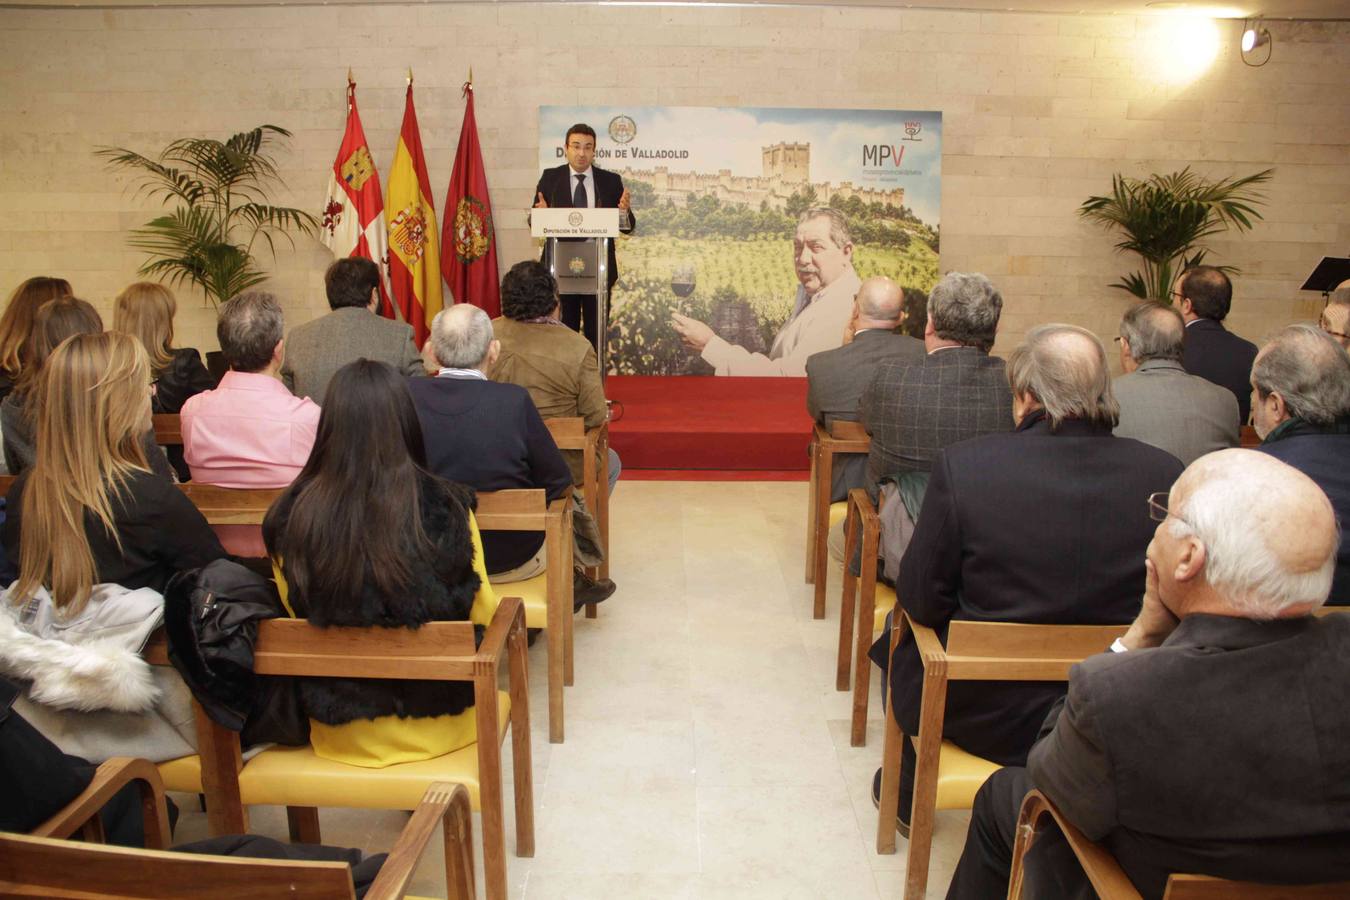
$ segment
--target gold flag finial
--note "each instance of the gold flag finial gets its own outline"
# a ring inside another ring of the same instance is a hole
[[[413,72],[411,67],[409,67],[407,75],[407,83],[410,87],[413,82]]]
[[[349,85],[354,85],[354,81],[353,72],[349,66],[348,73],[348,81]]]
[[[468,73],[468,83],[471,87],[473,80],[472,68],[470,65]]]

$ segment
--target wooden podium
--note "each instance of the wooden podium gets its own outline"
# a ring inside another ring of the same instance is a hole
[[[608,260],[610,241],[619,236],[621,210],[614,208],[540,208],[531,210],[531,232],[533,237],[545,239],[544,262],[557,283],[559,293],[596,296],[597,330],[597,354],[602,380],[607,374],[607,339],[609,288]]]

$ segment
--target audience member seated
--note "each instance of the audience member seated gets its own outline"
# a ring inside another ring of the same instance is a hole
[[[933,289],[929,297],[924,342],[928,355],[914,363],[901,358],[881,363],[861,398],[861,420],[872,439],[867,468],[869,490],[875,499],[881,478],[913,471],[928,473],[938,452],[957,441],[1012,429],[1011,402],[1003,359],[988,355],[995,339],[1003,301],[1000,293],[984,275],[949,273]]]
[[[189,397],[215,386],[215,381],[203,364],[197,348],[173,348],[176,301],[172,292],[163,285],[153,282],[136,282],[124,289],[115,299],[113,329],[137,337],[149,354],[154,383],[152,410],[158,414],[179,414],[183,404]],[[180,480],[187,481],[190,477],[181,445],[173,445],[164,449]]]
[[[1202,377],[1231,391],[1238,402],[1239,426],[1247,423],[1250,411],[1248,379],[1256,351],[1254,344],[1226,330],[1222,323],[1231,309],[1232,286],[1228,276],[1217,267],[1197,266],[1185,271],[1178,285],[1179,309],[1185,322],[1186,332],[1183,365],[1188,373]]]
[[[471,621],[486,626],[496,608],[472,511],[476,502],[473,490],[443,480],[427,471],[421,425],[402,375],[386,363],[360,359],[339,369],[330,380],[312,453],[298,477],[269,510],[263,527],[268,551],[283,575],[277,581],[293,613],[319,626],[417,628],[428,621]],[[353,765],[379,767],[436,757],[474,742],[472,684],[402,681],[308,679],[301,684],[302,703],[311,721],[311,742],[317,755]]]
[[[1341,283],[1331,295],[1326,306],[1321,314],[1319,322],[1321,328],[1336,340],[1344,348],[1350,351],[1350,280]]]
[[[1187,374],[1181,362],[1186,335],[1183,320],[1172,306],[1149,300],[1129,309],[1122,320],[1118,339],[1123,375],[1113,381],[1113,390],[1120,407],[1119,423],[1114,430],[1115,436],[1133,438],[1167,451],[1187,465],[1208,452],[1239,446],[1237,401],[1228,390],[1198,376]]]
[[[482,309],[466,304],[458,304],[435,315],[423,353],[428,370],[439,367],[437,377],[408,380],[424,436],[428,469],[441,477],[483,491],[543,488],[549,501],[565,496],[573,487],[572,475],[526,390],[516,385],[493,382],[486,377],[499,356],[499,344],[493,337],[492,322]],[[507,583],[534,577],[545,572],[545,549],[543,532],[486,531],[482,537],[486,566],[494,582]],[[574,570],[574,606],[604,600],[616,590],[611,580],[593,581],[579,569]]]
[[[18,382],[22,368],[22,354],[31,331],[33,318],[38,308],[49,300],[72,295],[71,284],[64,279],[41,276],[25,280],[11,296],[4,312],[0,319],[0,401],[8,396]]]
[[[1309,325],[1292,325],[1279,332],[1259,353],[1251,373],[1253,424],[1263,441],[1259,449],[1299,470],[1313,480],[1329,498],[1343,531],[1350,527],[1350,357],[1329,335]],[[1350,542],[1343,533],[1328,605],[1350,605]]]
[[[321,410],[311,399],[294,397],[276,377],[284,356],[283,312],[271,293],[248,292],[232,298],[220,307],[216,334],[229,369],[218,388],[192,396],[182,407],[181,422],[185,456],[193,481],[227,488],[246,489],[282,488],[292,483],[310,455]],[[267,555],[257,526],[225,525],[216,530],[233,555],[256,558]]]
[[[502,280],[501,316],[493,321],[493,331],[502,349],[490,374],[493,380],[525,387],[543,419],[583,417],[587,429],[599,427],[609,418],[595,351],[588,339],[562,324],[556,283],[543,264],[530,260],[515,264]],[[580,451],[563,451],[575,484],[581,486],[583,477]],[[608,489],[612,492],[620,474],[621,462],[613,448],[608,450],[609,472]]]
[[[142,756],[157,762],[193,753],[196,739],[189,693],[171,667],[150,667],[136,655],[162,615],[164,589],[174,573],[202,566],[226,554],[200,513],[167,477],[149,471],[143,438],[150,420],[150,369],[145,351],[133,337],[114,332],[75,335],[55,349],[38,379],[37,456],[33,466],[18,478],[6,497],[8,515],[0,531],[7,555],[21,573],[0,603],[0,663],[10,675],[30,682],[28,698],[18,698],[14,707],[63,752],[98,763],[112,756]]]
[[[60,343],[74,334],[97,334],[103,330],[102,319],[90,304],[76,298],[64,296],[43,304],[34,315],[28,341],[21,354],[23,372],[15,389],[0,404],[0,421],[3,425],[3,452],[9,473],[17,475],[31,466],[35,457],[35,425],[39,412],[37,406],[42,400],[35,389],[45,362]],[[164,452],[157,446],[148,422],[142,436],[147,458],[153,471],[171,478],[171,470]]]
[[[907,365],[923,362],[925,351],[922,341],[896,332],[903,306],[903,294],[899,285],[882,275],[864,280],[854,302],[853,315],[845,332],[843,346],[814,354],[807,359],[806,368],[808,383],[807,408],[814,421],[828,429],[835,421],[857,421],[862,394],[881,363],[893,360]],[[850,489],[866,486],[866,454],[847,454],[835,457],[830,502],[844,501]]]
[[[1026,767],[996,771],[977,794],[965,847],[947,897],[982,899],[1006,895],[1018,808],[1029,788],[1040,789],[1087,838],[1104,844],[1145,899],[1161,898],[1169,873],[1189,873],[1272,884],[1350,880],[1350,795],[1339,788],[1350,765],[1350,710],[1344,701],[1345,662],[1350,656],[1350,616],[1312,617],[1327,595],[1335,562],[1336,525],[1332,506],[1310,478],[1264,454],[1234,448],[1204,457],[1190,467],[1166,497],[1148,498],[1159,524],[1147,552],[1147,585],[1141,610],[1122,641],[1071,669],[1067,698],[1051,712]],[[1053,892],[1036,896],[1077,896],[1087,881],[1060,839],[1040,852],[1040,877],[1055,884]]]
[[[1018,427],[1014,433],[984,436],[947,447],[936,459],[912,539],[900,565],[896,594],[915,622],[934,628],[945,643],[947,625],[952,619],[1059,624],[1127,624],[1138,610],[1143,553],[1153,529],[1141,498],[1169,488],[1183,470],[1176,457],[1141,442],[1111,435],[1117,417],[1104,348],[1093,334],[1075,326],[1054,324],[1033,328],[1009,358],[1008,375]],[[943,736],[974,755],[1006,765],[1022,764],[1052,703],[1065,691],[1062,683],[953,683],[948,690]],[[912,636],[906,635],[890,664],[890,698],[900,730],[912,737],[918,730],[923,670]],[[900,809],[904,820],[910,812],[914,765],[913,746],[905,740]],[[884,636],[873,648],[873,659],[883,664],[890,637]]]
[[[328,383],[339,368],[359,357],[384,362],[407,375],[422,375],[422,360],[413,341],[413,328],[406,323],[384,318],[376,314],[380,299],[380,271],[375,262],[364,258],[350,257],[337,260],[328,267],[324,279],[330,313],[292,329],[288,337],[287,350],[280,372],[283,383],[296,396],[320,400],[326,396]]]

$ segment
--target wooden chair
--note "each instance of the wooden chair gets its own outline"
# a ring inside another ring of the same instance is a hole
[[[847,502],[845,561],[853,559],[861,541],[861,585],[846,563],[843,568],[837,660],[836,691],[848,690],[851,667],[853,678],[853,689],[850,738],[851,746],[860,747],[866,745],[866,719],[869,700],[871,676],[868,653],[874,634],[883,630],[886,615],[896,606],[896,592],[888,585],[877,581],[876,562],[880,537],[880,524],[876,508],[864,489],[852,489]]]
[[[608,422],[587,430],[583,418],[546,418],[545,423],[560,450],[577,451],[581,453],[583,478],[583,496],[587,510],[595,517],[600,533],[605,558],[599,567],[587,567],[587,574],[594,578],[605,579],[609,577],[610,553],[609,522],[609,495]],[[585,617],[594,619],[597,614],[597,603],[587,603]]]
[[[162,446],[183,445],[180,416],[176,414],[153,414],[152,419],[153,429],[156,442]]]
[[[0,834],[0,895],[90,900],[169,900],[223,900],[227,898],[287,896],[317,900],[352,900],[354,893],[350,870],[345,863],[284,861],[165,852],[170,837],[162,782],[153,764],[141,759],[113,758],[101,765],[87,789],[29,836]],[[404,897],[416,865],[439,821],[443,826],[447,891],[453,900],[471,900],[475,897],[470,799],[465,786],[439,783],[430,785],[394,846],[366,897],[387,900]],[[134,782],[141,791],[146,850],[104,846],[99,811],[116,792]],[[83,842],[62,839],[79,833]]]
[[[202,484],[195,482],[177,484],[180,491],[190,499],[211,525],[261,525],[268,510],[286,488],[266,489],[234,489]]]
[[[543,489],[478,492],[478,507],[475,515],[480,530],[544,531],[547,562],[546,573],[527,580],[500,585],[496,590],[523,598],[527,627],[545,629],[549,634],[548,649],[549,738],[551,743],[563,743],[565,734],[563,688],[573,683],[573,551],[571,497],[566,496],[547,503]]]
[[[484,868],[488,900],[503,900],[507,896],[501,746],[508,724],[511,732],[517,856],[530,857],[534,851],[532,764],[529,728],[525,610],[519,598],[505,597],[476,648],[473,625],[467,622],[431,622],[418,629],[348,628],[316,629],[303,620],[279,619],[260,622],[253,670],[259,674],[311,677],[378,678],[473,682],[478,740],[473,745],[433,759],[373,769],[343,764],[315,756],[311,747],[273,747],[242,763],[238,733],[217,725],[195,704],[199,755],[158,765],[167,789],[206,794],[208,820],[213,834],[247,833],[246,804],[285,805],[293,841],[320,842],[318,806],[412,810],[430,785],[441,782],[463,783],[474,806],[482,811]],[[167,660],[162,637],[147,647],[146,659],[161,665]],[[497,682],[503,663],[508,673],[509,696],[499,696]]]
[[[1240,442],[1239,447],[1247,449],[1252,449],[1257,447],[1263,442],[1252,425],[1243,425],[1240,429]]]
[[[1038,625],[954,620],[950,623],[945,650],[933,629],[915,623],[898,607],[889,648],[892,656],[906,630],[912,631],[924,667],[919,734],[911,737],[917,754],[907,865],[905,897],[916,900],[925,896],[936,809],[969,809],[979,788],[998,765],[971,755],[942,738],[947,688],[951,681],[1067,681],[1070,666],[1106,649],[1126,631],[1127,625]],[[902,741],[906,739],[896,722],[891,702],[887,703],[877,841],[877,853],[895,853]]]
[[[825,595],[828,567],[827,541],[829,529],[844,513],[844,503],[830,504],[835,455],[843,453],[867,453],[870,447],[870,439],[860,422],[839,421],[833,423],[828,430],[816,423],[810,448],[811,463],[807,526],[806,561],[806,582],[815,586],[813,618],[822,619],[825,615]]]
[[[1008,900],[1021,900],[1024,892],[1024,857],[1038,837],[1054,825],[1058,827],[1101,900],[1140,900],[1141,896],[1112,855],[1101,846],[1088,840],[1073,824],[1068,821],[1040,791],[1032,790],[1023,801],[1017,824]],[[1278,885],[1232,881],[1194,874],[1171,874],[1162,900],[1305,900],[1340,900],[1350,895],[1350,882],[1308,885]]]

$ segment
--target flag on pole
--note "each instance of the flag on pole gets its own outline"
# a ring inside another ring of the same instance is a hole
[[[329,182],[321,220],[320,238],[337,258],[362,257],[375,261],[380,268],[381,284],[380,313],[388,317],[393,316],[389,283],[387,235],[380,181],[361,124],[355,98],[355,83],[349,71],[347,96],[348,108],[346,127]]]
[[[421,346],[427,336],[430,321],[442,307],[441,273],[438,258],[437,223],[413,100],[412,74],[409,70],[404,117],[388,185],[389,204],[386,211],[389,239],[389,269],[394,298],[404,318],[414,329],[416,342]]]
[[[494,227],[483,159],[477,133],[471,72],[463,89],[466,105],[458,146],[444,206],[445,214],[441,250],[442,271],[455,303],[467,302],[482,308],[493,318],[501,314]]]

